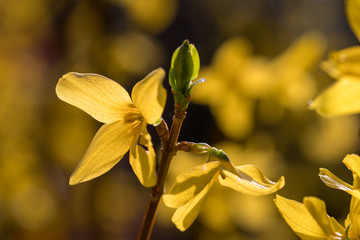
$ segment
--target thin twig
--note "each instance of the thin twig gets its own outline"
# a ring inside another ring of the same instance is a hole
[[[162,146],[166,145],[166,143],[169,139],[170,134],[169,131],[168,126],[162,117],[161,116],[161,120],[160,124],[155,127],[156,130],[160,139],[161,143]]]
[[[164,192],[164,185],[170,164],[171,160],[175,154],[175,148],[181,128],[183,121],[186,116],[186,108],[185,108],[178,104],[175,104],[175,111],[168,141],[164,141],[165,144],[162,147],[160,162],[158,173],[158,178],[157,183],[151,190],[150,199],[143,220],[139,234],[137,240],[149,240],[155,220],[161,198]]]

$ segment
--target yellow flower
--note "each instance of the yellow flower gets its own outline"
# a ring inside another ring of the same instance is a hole
[[[348,237],[352,239],[360,239],[360,218],[359,220],[360,212],[360,156],[353,154],[349,154],[344,158],[343,163],[352,171],[353,175],[353,186],[343,181],[326,169],[320,169],[319,175],[322,181],[329,187],[344,191],[352,195],[350,206],[350,211],[345,222],[345,226],[349,228]]]
[[[329,60],[323,63],[323,67],[331,76],[336,77],[338,81],[328,88],[311,102],[310,109],[315,109],[319,115],[327,117],[334,117],[343,115],[359,113],[360,111],[360,95],[358,94],[360,90],[360,72],[359,68],[360,62],[360,46],[357,46],[349,48],[331,54]]]
[[[335,78],[340,78],[344,76],[353,76],[360,77],[360,71],[359,67],[360,61],[360,46],[351,46],[353,47],[346,48],[336,52],[331,52],[328,60],[323,62],[321,66],[329,75]]]
[[[201,74],[207,81],[202,88],[193,88],[191,98],[195,103],[208,105],[221,131],[228,137],[235,140],[241,139],[249,135],[253,129],[254,120],[257,108],[257,101],[260,100],[259,111],[265,115],[263,118],[270,119],[269,115],[278,115],[272,118],[281,119],[281,111],[286,108],[296,111],[307,108],[304,104],[308,99],[312,97],[315,90],[314,82],[309,73],[309,69],[315,64],[321,55],[325,44],[323,38],[318,34],[310,32],[303,35],[284,52],[274,59],[270,59],[260,56],[253,56],[252,45],[245,39],[238,37],[232,38],[223,43],[214,55],[211,65],[203,69]],[[266,106],[270,103],[276,103],[276,108]]]
[[[321,200],[315,197],[305,197],[302,204],[296,201],[284,198],[278,195],[276,197],[275,203],[279,210],[282,215],[287,223],[298,236],[303,240],[329,240],[327,239],[339,240],[344,239],[343,236],[345,236],[345,229],[333,218],[328,216],[326,210],[325,203]]]
[[[83,158],[70,178],[70,184],[72,185],[93,179],[107,172],[120,161],[126,152],[130,150],[130,163],[140,182],[147,187],[154,186],[157,178],[155,170],[156,166],[155,153],[152,145],[151,138],[146,128],[147,124],[153,124],[160,118],[164,108],[166,100],[166,91],[161,84],[165,74],[163,69],[159,68],[149,74],[134,86],[130,97],[126,90],[116,82],[98,74],[84,73],[69,73],[63,76],[59,81],[56,87],[56,93],[60,99],[81,109],[97,120],[105,124],[98,131],[92,141]]]
[[[169,193],[164,195],[163,198],[165,205],[172,208],[177,208],[172,218],[173,222],[179,230],[184,231],[192,224],[199,214],[205,201],[209,191],[215,182],[219,182],[222,186],[228,187],[236,191],[250,195],[259,196],[269,194],[281,189],[284,185],[284,178],[282,177],[275,183],[266,178],[259,168],[253,165],[234,166],[225,154],[219,157],[210,156],[207,163],[191,168],[190,170],[177,176],[175,183]],[[224,153],[220,150],[219,152]]]
[[[360,60],[360,46],[353,46],[330,54],[330,59],[324,62],[322,66],[331,76],[339,80],[317,97],[310,105],[310,109],[314,109],[321,115],[327,117],[334,117],[349,114],[360,113],[360,95],[358,94],[360,90],[360,72],[359,68]],[[360,41],[360,0],[347,0],[345,3],[345,8],[348,21],[350,26],[357,37]]]
[[[321,200],[314,197],[304,197],[304,204],[278,196],[277,195],[275,202],[280,212],[288,224],[300,238],[305,240],[324,239],[360,239],[360,219],[359,221],[360,212],[360,157],[354,154],[345,156],[343,163],[352,171],[354,180],[353,185],[348,184],[337,177],[328,170],[321,168],[319,175],[321,179],[327,186],[344,191],[352,195],[350,207],[350,211],[345,222],[345,227],[341,226],[335,219],[327,215],[325,207],[325,203]]]

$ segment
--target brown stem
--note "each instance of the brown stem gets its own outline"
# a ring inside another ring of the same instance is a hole
[[[184,141],[180,141],[182,142],[178,142],[175,147],[175,150],[178,151],[180,150],[186,152],[190,152],[194,144],[195,143]]]
[[[163,118],[161,118],[161,120],[160,124],[155,127],[156,130],[160,139],[161,143],[162,146],[166,145],[166,143],[169,139],[170,133],[169,135],[169,130],[167,125]]]
[[[184,119],[186,115],[186,108],[184,108],[179,104],[175,104],[175,112],[170,132],[170,135],[168,139],[162,147],[159,169],[158,170],[158,176],[157,183],[151,190],[150,198],[143,220],[139,234],[137,240],[149,240],[155,220],[161,198],[164,192],[164,185],[170,164],[171,160],[175,154],[175,148],[181,128]]]

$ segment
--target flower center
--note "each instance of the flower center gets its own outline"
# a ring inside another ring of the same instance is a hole
[[[144,118],[141,114],[139,110],[135,108],[132,109],[132,110],[125,114],[124,119],[125,122],[133,122],[138,121],[142,122],[144,119]]]

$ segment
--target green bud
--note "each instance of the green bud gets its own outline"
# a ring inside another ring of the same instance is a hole
[[[229,158],[223,150],[219,150],[213,147],[214,148],[212,148],[208,151],[209,153],[209,161],[208,159],[209,163],[211,161],[217,161],[230,162],[230,160]]]
[[[169,73],[169,82],[175,96],[175,99],[181,97],[185,99],[190,93],[192,86],[192,82],[198,75],[200,67],[200,61],[198,53],[194,45],[190,44],[188,40],[185,40],[180,47],[177,48],[173,54],[171,62],[171,67]]]
[[[223,150],[219,150],[215,148],[211,148],[208,152],[209,152],[209,157],[207,162],[217,161],[221,162],[221,169],[223,169],[232,173],[238,176],[243,179],[249,180],[250,181],[252,180],[250,176],[247,174],[237,169],[233,164],[230,159],[227,155]],[[224,179],[225,179],[225,175],[221,172],[220,173],[221,177]]]

